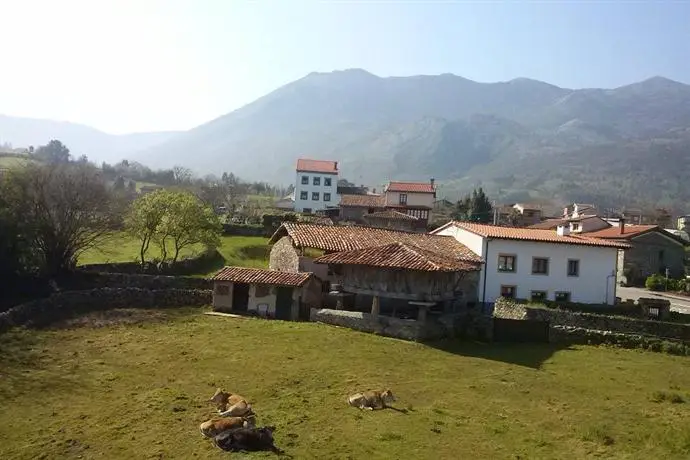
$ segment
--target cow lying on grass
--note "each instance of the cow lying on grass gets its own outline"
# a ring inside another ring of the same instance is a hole
[[[252,407],[244,397],[237,394],[228,393],[219,387],[209,401],[215,404],[221,417],[244,417],[252,414]]]
[[[273,434],[275,426],[269,426],[260,428],[241,428],[221,433],[214,437],[214,444],[219,448],[225,451],[233,452],[250,451],[271,451],[278,454],[283,452],[274,445]]]
[[[205,437],[212,438],[226,431],[242,428],[251,428],[255,426],[255,417],[254,415],[246,417],[239,417],[217,418],[206,421],[200,425],[200,431]]]
[[[391,403],[397,400],[390,389],[382,391],[367,391],[351,395],[348,399],[348,405],[362,409],[372,410],[388,408]]]

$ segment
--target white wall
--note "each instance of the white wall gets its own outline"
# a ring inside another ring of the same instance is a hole
[[[435,198],[433,193],[424,193],[402,192],[386,192],[386,205],[400,205],[400,194],[407,194],[407,201],[406,205],[412,207],[419,207],[423,206],[433,208]]]
[[[306,207],[314,211],[326,209],[326,207],[334,207],[339,205],[340,196],[337,193],[338,174],[331,174],[304,172],[297,172],[295,187],[295,193],[294,210],[301,213]],[[319,201],[312,200],[312,192],[319,192]],[[331,193],[330,201],[324,201],[323,197],[324,193]],[[331,181],[331,186],[325,186],[325,179],[330,177]],[[320,179],[320,185],[313,185],[315,176]],[[302,177],[308,177],[308,184],[302,184]],[[302,192],[307,192],[306,200],[302,199]]]
[[[494,302],[500,295],[502,285],[517,286],[516,298],[530,299],[532,290],[547,291],[547,300],[554,300],[555,292],[561,291],[570,292],[572,302],[605,304],[613,304],[615,300],[615,277],[609,276],[616,273],[617,249],[576,245],[544,243],[493,239],[488,242],[485,269],[487,278],[486,285],[486,302]],[[516,255],[516,271],[512,273],[498,272],[498,258],[500,254]],[[532,274],[532,257],[543,257],[549,259],[549,275],[540,275]],[[579,277],[567,276],[568,259],[579,259]],[[483,285],[480,285],[479,301],[483,300]]]

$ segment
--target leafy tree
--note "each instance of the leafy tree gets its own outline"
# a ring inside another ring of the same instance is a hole
[[[491,222],[493,217],[492,212],[492,205],[482,188],[474,190],[471,195],[466,196],[456,204],[456,209],[453,217],[458,220],[470,221],[472,222],[487,223]]]
[[[59,140],[51,140],[47,145],[39,147],[35,152],[36,157],[48,163],[65,163],[69,162],[71,157],[69,149]]]
[[[155,241],[159,232],[163,219],[167,212],[168,192],[164,190],[157,190],[153,192],[142,196],[138,198],[133,202],[125,219],[125,228],[127,233],[140,240],[140,248],[139,255],[141,264],[144,265],[146,261],[146,255],[150,247],[150,244]]]
[[[109,192],[103,179],[95,168],[87,164],[70,163],[53,165],[32,164],[11,173],[6,179],[2,193],[10,211],[18,219],[17,226],[23,230],[22,236],[36,252],[40,269],[49,276],[58,275],[71,270],[76,266],[78,256],[84,251],[97,245],[107,237],[117,219]]]

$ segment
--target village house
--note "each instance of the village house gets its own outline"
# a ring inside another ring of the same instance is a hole
[[[339,220],[362,223],[365,215],[385,210],[385,197],[381,195],[371,194],[343,194],[340,198],[340,205]]]
[[[432,232],[433,234],[452,236],[485,260],[479,279],[478,298],[481,303],[493,303],[500,297],[522,298],[537,301],[545,299],[555,301],[614,305],[616,296],[616,279],[618,251],[629,248],[628,243],[595,238],[583,235],[571,235],[568,226],[560,226],[555,230],[516,228],[452,221]]]
[[[450,310],[475,303],[479,268],[482,259],[453,238],[423,233],[414,233],[359,226],[326,226],[286,222],[278,229],[269,242],[272,246],[269,265],[271,269],[293,273],[310,272],[329,283],[332,287],[341,286],[343,291],[350,294],[352,308],[385,312],[400,311],[411,308]]]
[[[294,202],[294,208],[296,212],[312,213],[330,208],[337,208],[339,204],[338,185],[338,161],[313,160],[309,159],[299,159],[297,163]]]
[[[414,231],[419,228],[419,218],[393,210],[385,210],[364,215],[363,220],[369,226],[404,231]]]
[[[599,216],[593,215],[581,215],[577,217],[558,218],[548,219],[536,224],[527,227],[533,229],[555,230],[560,226],[568,226],[571,234],[580,234],[609,228],[611,224]]]
[[[216,274],[212,279],[214,283],[212,307],[215,311],[244,314],[249,313],[269,318],[288,320],[308,319],[310,307],[320,307],[321,295],[321,281],[308,272],[292,273],[270,270],[239,267],[225,267]]]
[[[417,228],[426,228],[430,220],[436,195],[435,179],[431,178],[429,182],[411,182],[391,181],[384,187],[384,196],[385,200],[384,205],[386,209],[392,209],[412,216],[418,218]]]
[[[522,203],[514,203],[516,204],[502,205],[494,207],[494,223],[497,225],[504,225],[520,227],[525,227],[539,223],[543,217],[543,211],[541,207],[542,206]]]
[[[654,274],[660,274],[665,275],[667,268],[669,277],[674,278],[681,278],[685,276],[685,247],[688,243],[680,237],[673,234],[656,225],[629,225],[623,220],[616,225],[600,230],[587,233],[586,237],[600,238],[612,241],[628,242],[632,248],[625,251],[619,251],[618,257],[617,276],[619,284],[628,285],[643,285],[647,277]]]

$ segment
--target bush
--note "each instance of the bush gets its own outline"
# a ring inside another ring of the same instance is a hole
[[[655,291],[664,291],[666,288],[666,278],[659,274],[655,274],[648,277],[645,282],[645,286],[648,290]]]

